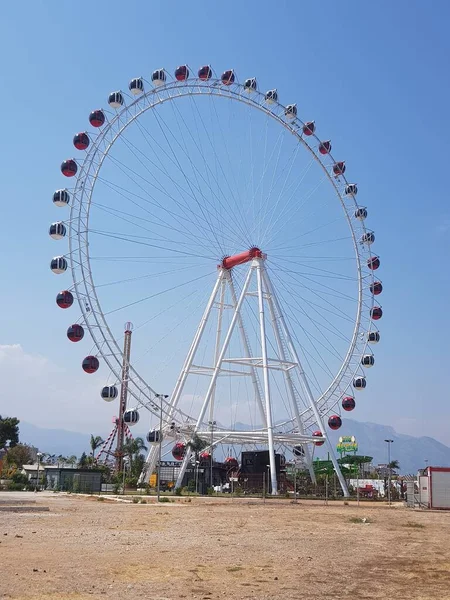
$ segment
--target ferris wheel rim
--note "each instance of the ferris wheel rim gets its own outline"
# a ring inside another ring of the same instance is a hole
[[[118,380],[120,375],[122,351],[115,337],[112,333],[98,297],[91,266],[89,251],[89,215],[96,182],[104,161],[115,143],[126,129],[144,113],[160,105],[182,97],[204,95],[216,97],[229,98],[261,111],[281,125],[290,133],[307,149],[322,169],[335,191],[345,215],[351,234],[357,267],[358,289],[358,308],[350,346],[339,370],[328,386],[316,400],[316,404],[319,408],[336,389],[349,367],[361,330],[361,317],[363,306],[363,278],[359,245],[351,219],[336,181],[330,173],[330,169],[300,133],[305,122],[296,117],[297,129],[281,117],[287,107],[278,102],[273,104],[281,113],[277,114],[262,103],[263,94],[256,90],[251,96],[247,94],[243,85],[235,82],[231,87],[224,87],[219,79],[211,79],[206,82],[196,79],[189,79],[182,82],[170,82],[145,92],[127,105],[121,108],[113,118],[106,123],[92,143],[81,165],[74,189],[73,199],[80,193],[78,213],[75,217],[77,203],[72,201],[70,212],[70,221],[74,220],[78,222],[79,233],[82,222],[86,224],[86,229],[83,235],[78,234],[78,250],[74,244],[72,228],[69,228],[69,252],[74,290],[86,325],[98,351]],[[155,397],[156,393],[131,364],[129,369],[142,387],[135,383],[137,391],[131,386],[129,391],[138,403],[152,412],[150,392]],[[92,178],[92,185],[84,204],[85,182],[88,178]],[[187,421],[194,418],[176,407],[175,413]],[[114,133],[102,152],[101,147],[110,132]],[[93,330],[96,326],[104,340],[98,340]],[[76,273],[77,266],[81,270],[82,276],[81,282]],[[343,173],[340,177],[346,186],[349,182]],[[359,208],[356,198],[352,195],[353,207]],[[165,401],[165,408],[168,414],[170,408],[170,403]],[[120,125],[121,118],[129,113],[128,118]],[[314,133],[310,138],[320,142],[318,136]],[[162,94],[171,91],[175,93],[162,98]],[[144,103],[150,98],[157,98],[154,102]],[[335,162],[331,152],[325,155]],[[352,378],[360,370],[358,366],[352,374]],[[95,167],[95,161],[100,151],[101,155]],[[75,252],[78,256],[78,262],[72,257]],[[373,283],[373,272],[368,274]],[[95,326],[91,321],[91,314],[94,318]],[[360,226],[365,233],[365,224]],[[259,105],[253,98],[261,100]],[[93,165],[95,171],[93,176],[91,170]],[[94,304],[98,310],[91,310]],[[306,409],[302,414],[308,413],[310,409]],[[79,241],[85,238],[85,244]],[[78,288],[84,286],[84,292]],[[375,302],[372,296],[372,307]],[[105,348],[112,352],[106,353]],[[89,300],[88,310],[86,304]],[[137,110],[141,102],[141,108]]]

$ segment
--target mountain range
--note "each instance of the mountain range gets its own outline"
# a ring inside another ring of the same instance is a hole
[[[358,454],[367,455],[373,457],[373,464],[382,464],[388,462],[388,444],[383,440],[392,439],[390,460],[398,460],[400,467],[400,472],[404,474],[415,474],[419,468],[424,468],[427,464],[431,466],[450,466],[450,448],[433,438],[429,437],[416,437],[397,433],[392,427],[368,422],[360,422],[346,418],[340,432],[332,431],[328,433],[334,448],[340,436],[354,435],[359,445]],[[21,421],[20,426],[20,437],[21,441],[37,447],[40,451],[52,454],[68,456],[73,455],[80,456],[82,452],[89,453],[90,434],[56,429],[46,429]],[[323,458],[328,455],[324,446],[315,450],[315,456]],[[133,431],[133,436],[145,438],[145,433]],[[240,424],[240,429],[247,429],[246,425]],[[103,432],[94,432],[101,435]],[[104,438],[108,434],[104,432]]]

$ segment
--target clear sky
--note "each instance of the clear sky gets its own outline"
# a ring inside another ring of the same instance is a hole
[[[450,331],[448,314],[450,209],[447,183],[450,91],[449,77],[450,41],[448,36],[449,4],[445,0],[426,3],[413,0],[384,1],[302,2],[231,1],[226,3],[107,1],[70,3],[47,1],[1,3],[2,34],[0,38],[2,110],[0,257],[1,289],[0,300],[0,362],[1,388],[0,414],[10,414],[42,426],[56,426],[80,431],[105,430],[112,411],[97,396],[105,375],[86,376],[79,370],[79,354],[64,336],[68,318],[55,308],[55,293],[61,286],[47,266],[56,249],[47,234],[49,223],[57,217],[51,202],[53,190],[65,184],[58,170],[61,160],[73,154],[72,135],[86,127],[86,117],[113,89],[124,88],[131,77],[142,75],[149,78],[154,68],[210,64],[219,71],[233,67],[243,78],[253,74],[276,87],[326,130],[364,191],[364,203],[370,208],[370,226],[377,234],[376,250],[382,258],[383,303],[382,342],[376,349],[376,366],[370,373],[370,384],[352,417],[392,425],[401,433],[433,436],[450,445],[450,405],[446,372]]]

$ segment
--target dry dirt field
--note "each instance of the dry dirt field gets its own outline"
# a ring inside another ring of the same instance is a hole
[[[0,599],[67,600],[88,600],[147,598],[152,600],[207,599],[305,600],[382,598],[387,599],[450,599],[450,513],[415,511],[398,506],[390,508],[378,505],[345,506],[342,502],[327,505],[303,501],[295,504],[287,500],[269,501],[199,499],[167,504],[125,504],[91,498],[60,495],[46,496],[39,494],[36,506],[49,505],[50,512],[38,513],[0,512]],[[366,523],[351,521],[366,518]]]

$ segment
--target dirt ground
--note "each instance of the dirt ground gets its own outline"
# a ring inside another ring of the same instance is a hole
[[[75,496],[38,494],[36,506],[48,506],[51,511],[40,513],[0,512],[0,599],[65,600],[147,598],[154,600],[202,599],[313,600],[354,598],[417,599],[450,599],[450,512],[430,512],[380,505],[331,503],[327,505],[305,501],[274,500],[266,502],[238,499],[199,499],[163,504],[126,504]]]

